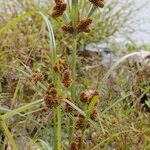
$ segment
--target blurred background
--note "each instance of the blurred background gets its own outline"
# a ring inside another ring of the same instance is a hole
[[[124,42],[125,38],[129,38],[135,42],[140,45],[143,44],[149,44],[150,38],[150,1],[148,0],[142,0],[144,1],[138,0],[113,0],[115,1],[110,0],[106,0],[106,3],[111,3],[116,5],[114,7],[116,11],[116,7],[118,9],[121,7],[129,5],[128,6],[124,11],[125,13],[128,9],[130,10],[131,8],[133,16],[131,20],[130,16],[128,19],[131,21],[129,25],[128,23],[128,32],[126,32],[115,36],[117,37],[116,41],[119,42]],[[0,0],[0,11],[1,23],[5,21],[4,20],[6,21],[6,17],[8,20],[8,15],[9,17],[13,14],[16,13],[18,14],[19,13],[29,6],[30,4],[29,5],[30,0]],[[50,7],[52,2],[52,0],[32,0],[35,2],[46,8]],[[105,9],[108,9],[107,5],[106,7],[105,5]],[[117,17],[122,17],[121,15]],[[122,32],[120,31],[119,31],[120,33]]]

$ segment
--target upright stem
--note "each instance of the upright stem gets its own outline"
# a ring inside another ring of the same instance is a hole
[[[76,59],[77,55],[76,57],[77,47],[77,39],[75,35],[75,37],[74,40],[75,38],[72,52],[72,65],[71,63],[72,67],[71,65],[72,74],[72,78],[73,82],[71,88],[71,96],[73,101],[75,102],[76,96],[76,82],[75,84],[76,80]],[[72,139],[73,129],[73,121],[70,117],[69,120],[69,141],[70,143]]]
[[[56,112],[57,110],[57,150],[61,150],[61,106],[58,106]]]
[[[77,34],[76,27],[78,23],[78,0],[72,0],[72,23],[74,31],[74,37],[73,35],[74,41],[73,41],[74,43],[72,53],[72,62],[71,66],[72,74],[72,78],[73,82],[71,88],[71,96],[73,101],[75,102],[76,90],[75,81],[76,83],[76,59],[77,55],[76,57],[77,47]],[[73,121],[71,118],[69,121],[69,141],[70,143],[72,139],[73,129]]]
[[[78,23],[78,17],[79,19],[78,14],[78,0],[72,0],[72,23],[75,33],[76,31],[76,26]]]
[[[76,57],[77,47],[77,39],[75,35],[74,39],[74,43],[72,53],[72,79],[73,81],[71,89],[71,94],[73,101],[75,101],[76,89],[75,85],[76,79],[76,59],[77,55]]]

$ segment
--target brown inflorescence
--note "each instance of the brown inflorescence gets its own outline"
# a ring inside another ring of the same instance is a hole
[[[60,59],[59,61],[54,64],[53,66],[53,70],[56,72],[61,73],[65,70],[66,66]]]
[[[85,124],[84,123],[84,116],[83,115],[79,115],[77,119],[76,125],[76,129],[83,129]]]
[[[44,79],[44,77],[42,73],[40,73],[36,72],[32,74],[31,79],[33,82],[37,83],[38,82],[42,82]]]
[[[80,94],[80,101],[84,103],[88,103],[90,98],[90,94],[86,91],[82,91]]]
[[[45,103],[48,108],[52,108],[58,106],[60,103],[61,98],[57,96],[58,97],[53,97],[50,95],[46,94],[44,98]]]
[[[97,119],[98,113],[96,108],[94,108],[90,116],[91,119],[95,121],[97,121]]]
[[[64,25],[62,28],[63,31],[68,33],[72,34],[74,30],[73,31],[73,26],[70,24],[66,24],[68,25]]]
[[[58,106],[61,102],[61,96],[60,98],[57,94],[57,90],[54,85],[55,84],[51,83],[48,88],[44,97],[44,99],[45,103],[48,108],[52,108]]]
[[[68,88],[69,87],[72,85],[71,70],[68,68],[65,70],[64,71],[62,74],[62,82],[64,86]]]
[[[81,20],[79,22],[77,26],[77,31],[80,32],[89,32],[90,31],[89,26],[92,22],[92,19],[88,18],[87,19]]]
[[[79,150],[81,148],[78,147],[78,143],[74,141],[73,141],[70,143],[69,150]]]
[[[56,88],[52,87],[52,88],[47,90],[46,92],[47,94],[53,96],[51,97],[56,97],[57,96],[57,92]]]
[[[56,5],[55,6],[53,9],[52,16],[52,17],[56,18],[54,17],[59,17],[59,16],[63,15],[63,14],[67,7],[67,4],[62,0],[55,0]]]
[[[94,5],[99,7],[102,8],[104,7],[104,0],[89,0],[90,2],[94,4]]]
[[[81,148],[86,149],[87,149],[87,143],[82,137],[83,132],[80,130],[79,130],[71,143],[70,142],[69,150],[81,150]]]
[[[94,96],[99,96],[99,91],[96,90],[92,91],[94,90],[90,91],[86,90],[87,91],[81,91],[80,94],[80,101],[84,103],[90,103]]]
[[[76,27],[76,31],[79,33],[80,32],[86,32],[86,33],[90,32],[90,27],[89,27],[92,22],[92,19],[88,18],[86,19],[80,20],[77,25]],[[68,23],[68,24],[63,26],[62,29],[64,32],[69,32],[67,33],[73,34],[74,32],[73,28],[72,23]]]

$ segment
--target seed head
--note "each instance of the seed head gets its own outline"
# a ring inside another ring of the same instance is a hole
[[[64,25],[62,28],[63,31],[68,33],[72,34],[74,30],[73,31],[73,26],[71,25]]]
[[[70,146],[69,150],[80,150],[83,145],[83,149],[87,149],[87,142],[83,139],[82,141],[82,136],[83,132],[80,130],[78,130],[76,134],[76,135],[73,140],[70,144]]]
[[[63,2],[65,1],[60,0],[55,0],[56,6],[53,8],[52,17],[55,17],[53,18],[61,16],[63,14],[67,7],[67,4]]]
[[[78,143],[74,141],[73,140],[70,144],[69,150],[79,150]]]
[[[98,113],[96,109],[94,109],[90,116],[91,119],[95,121],[97,120],[97,117]]]
[[[57,107],[61,102],[61,98],[59,97],[53,97],[50,95],[46,94],[44,98],[45,103],[48,108],[50,108]]]
[[[62,82],[64,85],[64,86],[68,88],[69,87],[72,85],[71,73],[70,69],[66,69],[62,74]]]
[[[90,2],[94,4],[94,5],[99,7],[102,8],[104,7],[104,0],[89,0]]]
[[[53,70],[56,72],[60,73],[65,69],[65,65],[60,59],[58,62],[53,65]]]
[[[78,25],[77,26],[77,31],[80,32],[85,32],[89,31],[89,26],[92,22],[92,19],[88,18],[87,19],[79,21]]]
[[[37,83],[38,82],[42,82],[44,79],[44,77],[42,73],[33,73],[31,78],[33,82]]]
[[[79,114],[78,119],[76,123],[76,128],[79,129],[83,129],[84,127],[84,116],[80,115]]]
[[[56,97],[57,96],[57,92],[56,88],[52,87],[49,91],[48,89],[46,93],[48,93],[46,94],[53,96],[51,97]]]
[[[86,91],[82,91],[80,94],[80,101],[84,103],[88,103],[89,102],[90,96],[88,92]]]

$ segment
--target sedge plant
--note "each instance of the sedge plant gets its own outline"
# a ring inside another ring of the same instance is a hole
[[[53,131],[53,149],[60,150],[64,147],[71,150],[74,149],[90,149],[90,146],[88,146],[85,139],[86,129],[91,125],[94,129],[101,130],[104,135],[106,132],[100,119],[97,121],[99,102],[99,93],[96,89],[92,90],[85,90],[79,92],[77,88],[77,63],[78,37],[82,38],[82,33],[89,34],[92,30],[90,27],[93,21],[92,17],[97,10],[104,7],[104,0],[92,0],[86,1],[87,5],[89,9],[88,13],[84,16],[81,15],[81,11],[80,4],[83,2],[80,0],[70,0],[66,1],[62,0],[55,0],[54,7],[49,19],[42,10],[40,6],[34,4],[35,10],[30,10],[14,19],[5,26],[0,29],[0,34],[1,34],[15,24],[16,24],[23,19],[30,16],[35,15],[41,16],[46,25],[47,29],[50,50],[48,56],[50,56],[48,60],[51,67],[51,81],[44,81],[42,73],[31,71],[33,70],[20,60],[17,61],[22,65],[24,69],[20,69],[16,67],[15,69],[26,77],[31,78],[32,84],[34,88],[42,98],[18,108],[11,110],[0,116],[0,120],[3,130],[9,141],[11,145],[14,150],[19,149],[12,134],[7,125],[7,119],[11,118],[15,115],[23,116],[38,111],[39,107],[48,109],[48,111],[52,111],[53,115],[52,127]],[[71,61],[67,64],[60,59],[57,54],[57,49],[55,37],[52,25],[54,24],[50,23],[54,20],[60,24],[62,17],[65,21],[61,29],[63,33],[72,37]],[[68,131],[67,135],[68,144],[66,145],[63,144],[63,134],[64,130],[62,125],[64,119],[68,120]],[[107,73],[100,85],[105,81],[112,72],[125,58],[123,58]],[[118,103],[131,95],[131,93],[118,100],[102,113],[106,113],[108,111]],[[39,139],[40,142],[47,147],[50,147],[43,140]],[[79,102],[86,106],[80,109]],[[17,87],[14,96],[15,100],[18,91]],[[97,147],[104,142],[102,141],[101,143],[96,145],[93,148]],[[66,116],[61,112],[65,111],[67,115]],[[27,112],[25,112],[30,110],[34,111]],[[38,87],[41,89],[43,90],[39,90]],[[33,4],[31,0],[29,1]]]

